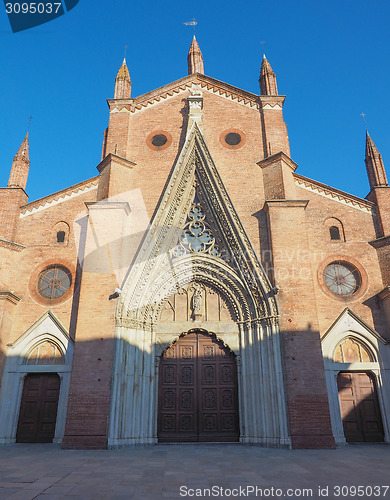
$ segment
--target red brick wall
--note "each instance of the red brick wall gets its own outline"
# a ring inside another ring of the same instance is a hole
[[[28,198],[26,192],[21,188],[0,188],[0,238],[10,241],[15,241],[17,224],[19,217],[19,208],[27,202]]]
[[[270,207],[268,228],[263,208],[266,198],[279,196],[279,192],[290,198],[294,195],[292,171],[283,168],[278,179],[280,190],[273,190],[272,174],[264,187],[263,171],[258,164],[269,152],[269,141],[272,155],[283,149],[288,155],[288,137],[281,110],[265,110],[263,115],[257,110],[204,90],[203,125],[205,140],[230,197],[259,257],[262,250],[272,249],[272,262],[275,268],[276,282],[281,288],[277,297],[280,307],[290,425],[294,447],[332,446],[329,413],[319,338],[347,306],[380,333],[384,321],[372,298],[384,285],[376,249],[367,243],[376,238],[371,214],[298,187],[295,191],[295,199],[309,200],[308,204],[286,202]],[[31,291],[31,276],[46,262],[55,260],[68,261],[76,270],[77,258],[73,232],[73,219],[86,208],[83,202],[96,200],[97,190],[86,193],[20,219],[16,230],[17,210],[26,200],[22,190],[2,189],[0,193],[0,200],[5,208],[1,215],[6,234],[27,246],[26,250],[7,254],[10,264],[3,272],[2,283],[23,299],[15,306],[15,315],[9,338],[14,341],[50,308],[76,339],[65,441],[64,447],[101,447],[106,445],[113,352],[114,321],[116,301],[108,299],[117,285],[116,278],[111,273],[84,271],[80,283],[80,293],[51,306],[38,302]],[[154,212],[185,138],[188,91],[131,114],[126,112],[112,114],[107,135],[107,153],[113,152],[117,144],[117,154],[134,163],[131,168],[118,163],[103,171],[99,192],[102,198],[137,188],[141,190],[149,217]],[[367,284],[361,294],[348,301],[329,296],[321,285],[319,270],[324,261],[334,255],[357,260],[367,275]],[[239,149],[226,148],[220,138],[222,132],[231,129],[241,130],[245,135],[245,144]],[[145,140],[155,131],[167,131],[172,138],[171,146],[159,151],[149,148]],[[331,242],[325,220],[334,216],[342,222],[346,241]],[[69,245],[55,243],[55,225],[63,220],[70,225]]]

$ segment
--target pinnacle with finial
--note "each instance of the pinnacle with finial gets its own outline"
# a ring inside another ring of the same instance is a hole
[[[115,86],[114,99],[129,99],[131,96],[131,80],[128,68],[126,62],[126,58],[124,58],[115,80]]]
[[[380,154],[378,149],[374,143],[367,130],[366,131],[366,138],[365,159],[366,167],[371,190],[372,189],[379,186],[388,186],[388,183],[385,169],[381,154]]]
[[[15,154],[15,159],[17,158],[21,158],[25,160],[25,161],[29,161],[29,131],[27,131],[26,135],[16,155]]]
[[[116,78],[124,78],[122,79],[128,78],[130,79],[129,71],[127,65],[126,61],[126,57],[124,57],[122,64],[119,70]]]
[[[261,95],[278,95],[278,91],[277,86],[276,77],[269,62],[264,53],[261,67],[259,81],[260,87],[260,91]]]
[[[188,74],[200,73],[204,75],[204,68],[203,57],[198,43],[194,34],[187,58],[188,64]]]

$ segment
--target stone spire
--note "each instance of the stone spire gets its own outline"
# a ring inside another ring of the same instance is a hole
[[[277,85],[275,73],[273,71],[264,53],[262,62],[259,80],[260,88],[260,95],[278,95]]]
[[[204,70],[203,57],[197,41],[194,34],[192,43],[190,47],[187,59],[188,61],[188,74],[200,73],[204,75]]]
[[[8,187],[22,187],[25,191],[29,170],[30,161],[29,160],[29,135],[28,131],[17,153],[14,157],[10,175],[8,185]]]
[[[131,81],[128,68],[126,64],[126,59],[124,58],[123,62],[119,70],[115,80],[115,88],[114,99],[129,99],[131,96]]]
[[[368,177],[371,191],[374,187],[384,186],[388,186],[388,183],[382,157],[367,131],[366,134],[366,141],[365,160]]]

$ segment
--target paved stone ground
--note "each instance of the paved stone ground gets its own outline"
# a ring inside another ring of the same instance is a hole
[[[219,498],[228,498],[229,489],[250,486],[262,488],[263,497],[258,490],[257,498],[277,498],[280,494],[294,498],[390,498],[390,488],[385,496],[385,490],[362,489],[360,497],[353,495],[353,490],[344,490],[344,495],[337,496],[334,485],[363,485],[382,486],[390,484],[390,445],[350,445],[333,450],[283,450],[227,444],[162,445],[114,450],[94,451],[82,451],[62,450],[56,445],[37,445],[15,444],[0,447],[0,499],[17,500],[108,499],[132,499],[191,498],[180,494],[180,486],[186,486],[188,492],[199,498],[197,490],[192,492],[188,488],[201,489],[217,486],[226,489],[223,496],[215,490]],[[318,486],[329,487],[329,493],[323,490],[322,497],[318,495]],[[206,493],[202,498],[217,498]],[[255,499],[255,493],[246,495]],[[313,489],[311,494],[303,489]],[[243,489],[245,494],[251,491]]]

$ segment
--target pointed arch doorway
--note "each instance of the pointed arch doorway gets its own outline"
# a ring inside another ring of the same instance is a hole
[[[158,399],[158,442],[230,442],[239,441],[239,425],[237,367],[235,355],[216,338],[202,331],[196,330],[181,337],[164,352],[161,357],[159,370]]]
[[[354,372],[340,372],[337,377],[337,383],[339,395],[341,412],[345,437],[347,442],[384,442],[384,434],[381,414],[376,386],[375,377],[369,372]]]

